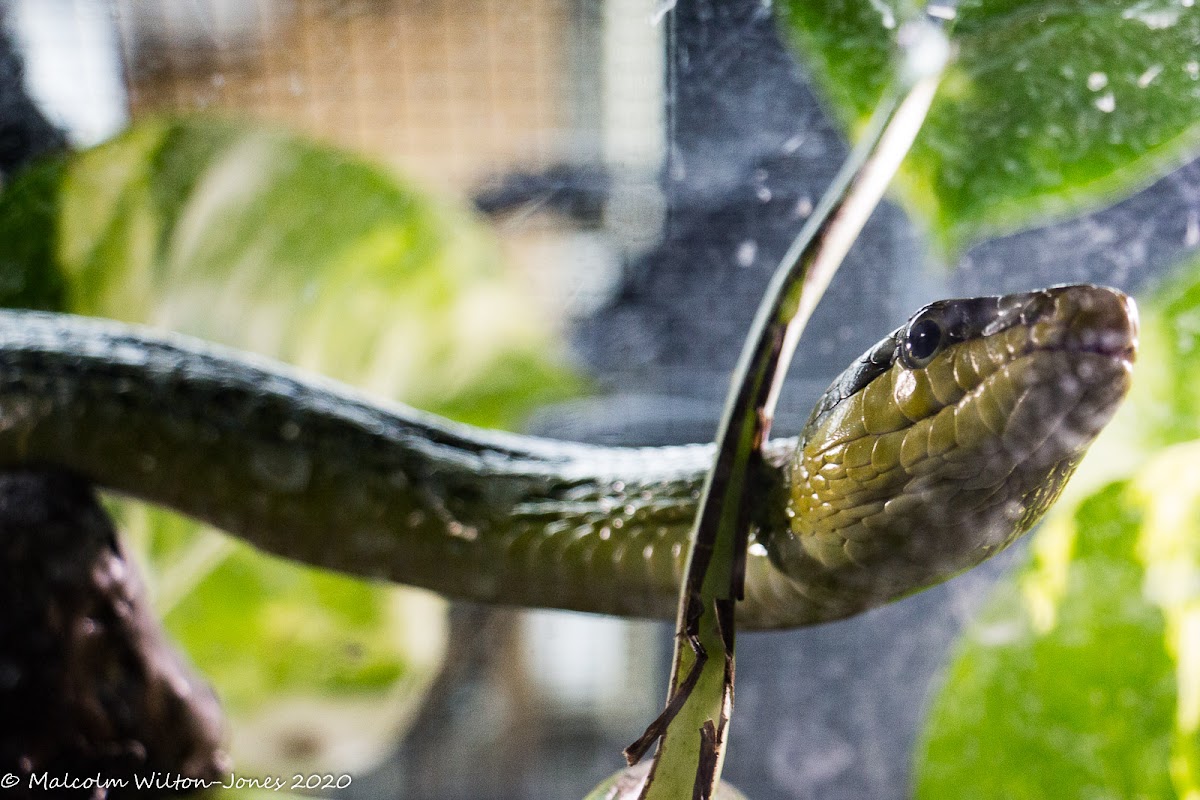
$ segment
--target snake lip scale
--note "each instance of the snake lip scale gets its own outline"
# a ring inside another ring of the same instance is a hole
[[[474,429],[389,403],[271,361],[183,337],[101,320],[36,312],[0,311],[0,466],[39,465],[71,470],[110,490],[159,504],[228,531],[271,553],[361,576],[417,585],[460,599],[671,619],[702,483],[715,455],[712,445],[651,448],[598,447]],[[819,401],[799,438],[769,441],[738,623],[748,628],[779,628],[837,620],[939,583],[1001,550],[1030,528],[1044,512],[1127,392],[1137,343],[1137,316],[1132,300],[1116,290],[1082,284],[1007,296],[944,301],[927,306],[847,368]]]

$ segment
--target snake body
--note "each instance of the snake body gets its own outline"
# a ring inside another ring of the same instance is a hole
[[[0,311],[0,467],[39,465],[70,469],[109,489],[162,505],[217,526],[271,552],[322,567],[424,587],[456,598],[637,616],[672,617],[701,484],[715,454],[712,445],[657,448],[605,448],[479,430],[366,397],[349,388],[267,361],[181,337],[103,321],[63,315]],[[1017,295],[948,301],[928,305],[848,368],[821,398],[800,438],[770,442],[760,480],[764,507],[757,510],[738,622],[752,628],[789,627],[843,618],[944,580],[1009,545],[1043,513],[1128,389],[1137,341],[1133,301],[1113,289],[1073,285]]]

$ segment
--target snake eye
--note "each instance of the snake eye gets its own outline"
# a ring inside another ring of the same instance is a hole
[[[903,359],[906,365],[911,368],[925,367],[939,350],[943,342],[944,334],[942,327],[937,321],[929,317],[925,317],[913,321],[909,326],[905,334],[902,350]]]

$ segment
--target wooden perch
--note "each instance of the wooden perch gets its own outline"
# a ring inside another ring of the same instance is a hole
[[[129,785],[102,792],[86,786],[52,795],[111,797],[162,795],[163,790],[137,791],[132,776],[148,777],[154,772],[217,781],[229,768],[221,746],[222,715],[214,695],[186,666],[152,615],[136,571],[118,543],[112,524],[85,480],[58,471],[15,471],[0,474],[0,776],[15,775],[19,783],[5,786],[4,797],[46,796],[46,783],[31,785],[31,779],[124,779]]]

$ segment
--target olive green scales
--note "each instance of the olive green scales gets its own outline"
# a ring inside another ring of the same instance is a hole
[[[689,533],[713,447],[606,448],[479,430],[379,400],[278,364],[180,337],[94,319],[34,312],[0,311],[0,465],[50,465],[74,471],[111,490],[171,508],[224,529],[272,553],[353,574],[417,585],[458,598],[633,616],[673,617]],[[1112,289],[1080,285],[1007,296],[944,301],[928,306],[852,364],[822,397],[799,438],[770,442],[750,550],[739,623],[750,628],[780,628],[840,619],[940,582],[1002,550],[1040,518],[1128,390],[1137,343],[1137,315],[1131,299]]]

